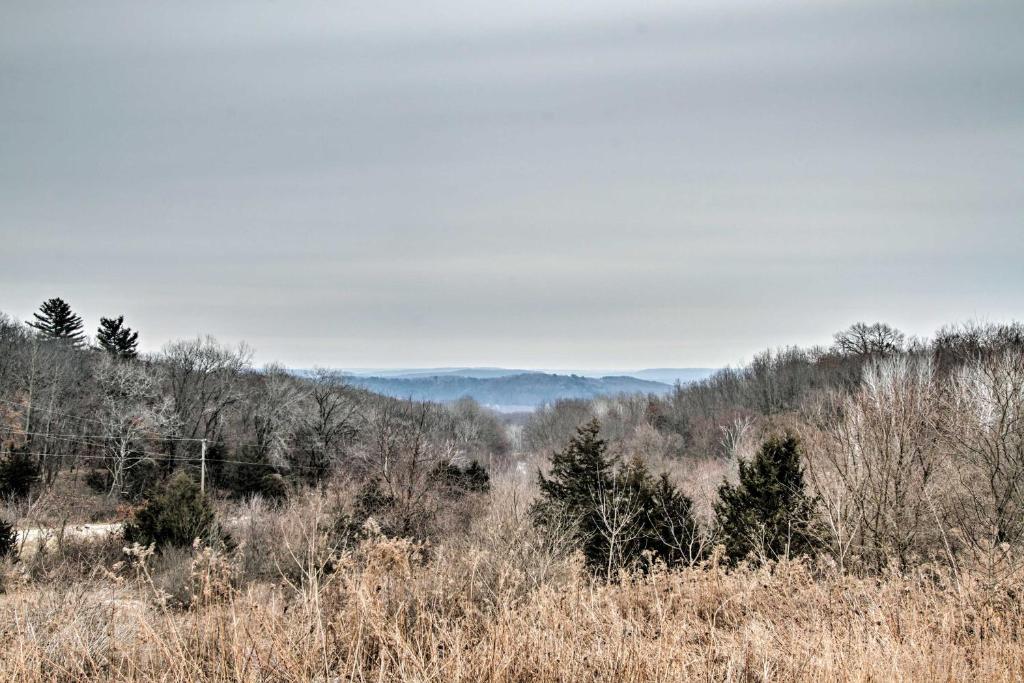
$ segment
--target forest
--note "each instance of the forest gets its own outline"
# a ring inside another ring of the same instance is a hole
[[[660,395],[635,393],[555,401],[525,416],[500,416],[467,397],[437,404],[378,395],[327,369],[298,374],[282,366],[254,367],[252,349],[203,338],[168,341],[157,353],[138,353],[139,334],[120,316],[100,319],[94,335],[64,299],[48,299],[29,322],[0,316],[0,460],[3,678],[13,680],[561,680],[976,679],[1011,680],[1024,668],[1024,613],[1019,598],[1024,582],[1024,324],[954,323],[921,340],[883,323],[854,323],[822,347],[767,349],[746,363]]]

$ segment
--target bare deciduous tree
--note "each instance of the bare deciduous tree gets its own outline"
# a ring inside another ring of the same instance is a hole
[[[364,416],[369,441],[358,455],[368,479],[379,483],[390,502],[395,525],[395,534],[402,536],[419,536],[435,512],[433,494],[436,484],[430,476],[439,463],[450,462],[455,453],[454,443],[450,442],[439,442],[430,435],[441,408],[435,404],[408,404],[381,397]]]
[[[159,360],[164,371],[169,395],[178,418],[180,435],[190,439],[206,438],[213,441],[217,439],[225,411],[239,402],[242,396],[239,380],[240,375],[250,367],[251,351],[243,343],[233,349],[219,344],[211,337],[172,342],[165,346]],[[176,443],[172,443],[172,451],[180,446]]]
[[[646,529],[644,524],[645,516],[643,489],[631,484],[625,476],[611,476],[606,479],[607,486],[594,487],[590,492],[593,512],[595,519],[594,530],[603,542],[607,554],[605,572],[605,577],[610,580],[622,569],[629,565],[632,554],[629,548],[644,536]]]
[[[325,476],[341,457],[344,447],[359,433],[359,406],[341,374],[329,370],[317,369],[309,379],[310,385],[304,410],[300,418],[298,441],[299,449],[304,457],[299,464],[308,469],[315,480]]]
[[[1024,539],[1024,353],[1006,352],[999,355],[980,359],[961,368],[950,379],[940,423],[942,443],[951,456],[950,478],[957,485],[948,503],[951,521],[975,559],[992,566],[1009,558],[1010,554]]]
[[[101,392],[100,421],[105,437],[101,443],[108,458],[104,461],[111,474],[110,496],[115,497],[124,493],[126,474],[141,462],[146,443],[155,440],[162,431],[173,426],[175,417],[169,399],[160,396],[156,379],[141,364],[124,362],[106,356],[98,365],[96,379]]]
[[[824,498],[824,508],[831,517],[830,525],[836,535],[833,540],[836,547],[847,550],[852,543],[876,567],[894,561],[905,567],[913,554],[928,551],[934,541],[934,497],[938,468],[936,413],[938,402],[937,387],[930,362],[900,357],[870,363],[865,369],[861,388],[843,401],[840,418],[836,424],[828,426],[812,476],[819,484],[818,494]]]
[[[905,342],[905,335],[898,330],[886,324],[877,322],[872,324],[859,322],[852,325],[848,329],[835,334],[834,338],[835,348],[842,353],[864,357],[883,357],[893,355],[903,350]]]

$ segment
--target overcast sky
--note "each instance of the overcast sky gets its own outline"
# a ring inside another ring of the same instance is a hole
[[[768,345],[826,343],[832,332],[857,320],[885,320],[913,334],[928,334],[945,321],[1024,319],[1024,1],[814,2],[457,2],[200,0],[193,2],[0,0],[0,310],[25,319],[44,297],[63,296],[95,327],[100,316],[124,313],[150,351],[171,339],[205,333],[255,346],[258,360],[301,366],[405,366],[473,364],[537,367],[715,366],[739,362]]]

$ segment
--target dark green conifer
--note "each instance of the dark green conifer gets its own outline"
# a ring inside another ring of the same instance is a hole
[[[599,423],[595,420],[580,427],[565,449],[553,455],[549,475],[539,474],[540,498],[533,507],[535,522],[542,527],[567,523],[573,525],[577,542],[592,570],[605,573],[610,579],[618,569],[635,566],[646,558],[660,560],[668,564],[695,561],[699,555],[699,531],[692,515],[692,502],[674,487],[665,475],[654,482],[643,462],[639,458],[623,464],[608,454],[606,442],[599,438]]]
[[[0,519],[0,559],[8,557],[12,557],[16,554],[18,547],[18,535],[16,530],[12,524],[3,519]]]
[[[0,458],[0,499],[9,500],[26,498],[39,478],[40,470],[39,465],[34,456],[30,454],[28,445],[18,448],[12,448]]]
[[[125,527],[124,534],[127,542],[144,545],[155,544],[158,550],[167,547],[190,547],[197,538],[207,543],[220,540],[212,506],[195,481],[185,471],[180,471],[169,479],[163,488],[142,507]]]
[[[739,482],[735,486],[724,482],[719,489],[719,501],[715,507],[719,533],[729,559],[736,561],[752,557],[757,560],[771,560],[811,553],[815,546],[814,526],[815,500],[806,493],[798,439],[794,435],[772,438],[765,442],[751,461],[739,463]]]
[[[97,331],[97,341],[100,347],[114,356],[125,359],[137,358],[138,333],[124,325],[124,315],[115,318],[100,317],[100,327]]]
[[[33,314],[36,321],[29,321],[27,325],[39,331],[45,338],[69,342],[76,347],[83,344],[85,339],[82,318],[75,314],[67,302],[57,296],[46,301],[40,306],[40,310]]]

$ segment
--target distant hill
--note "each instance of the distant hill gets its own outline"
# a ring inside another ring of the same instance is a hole
[[[533,374],[538,371],[491,367],[446,367],[442,368],[416,368],[377,370],[373,369],[352,369],[344,370],[345,374],[363,377],[374,377],[396,379],[417,379],[430,377],[451,376],[485,379],[523,374]]]
[[[393,368],[385,369],[363,368],[344,368],[339,371],[343,374],[351,376],[414,379],[443,376],[453,376],[485,379],[526,374],[577,375],[585,377],[595,378],[624,376],[669,384],[673,384],[678,381],[684,384],[706,378],[715,372],[716,368],[652,368],[636,370],[599,370],[575,368],[568,369],[558,368],[535,370],[495,367],[437,367],[433,368]],[[297,375],[308,371],[296,370]]]
[[[708,378],[718,370],[714,368],[653,368],[629,372],[617,373],[632,377],[670,384],[677,382],[685,384]]]
[[[524,372],[519,374],[488,377],[471,377],[452,374],[440,374],[425,376],[369,377],[349,375],[346,380],[353,385],[393,397],[444,402],[457,400],[468,396],[483,404],[503,410],[534,408],[564,398],[592,398],[596,396],[629,393],[648,393],[662,395],[672,390],[671,384],[625,376],[587,377],[576,375],[563,375],[534,372]]]

